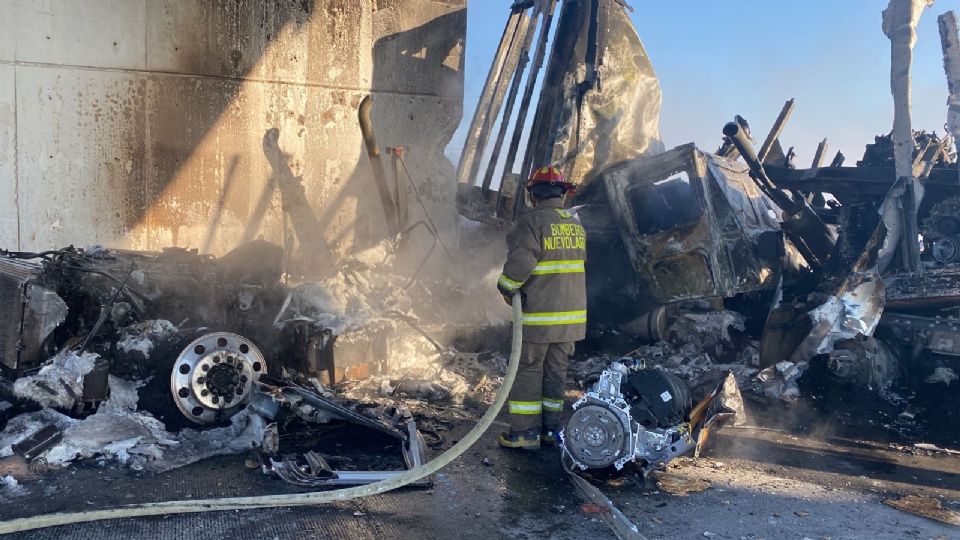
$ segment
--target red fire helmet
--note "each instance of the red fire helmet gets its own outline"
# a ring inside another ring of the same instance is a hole
[[[575,184],[566,180],[563,174],[557,167],[551,166],[545,166],[536,169],[532,172],[526,184],[526,189],[530,189],[535,185],[544,183],[548,183],[554,185],[559,185],[565,188],[568,192],[572,192],[576,188]]]

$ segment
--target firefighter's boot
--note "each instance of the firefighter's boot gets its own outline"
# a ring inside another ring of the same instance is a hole
[[[540,434],[540,441],[543,446],[553,447],[557,447],[559,444],[559,428],[548,428],[544,427]]]
[[[516,432],[512,431],[499,433],[498,442],[501,447],[515,449],[535,450],[540,448],[541,440],[539,430],[535,430]]]

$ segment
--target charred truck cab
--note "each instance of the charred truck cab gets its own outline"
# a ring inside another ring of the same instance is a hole
[[[588,233],[603,240],[588,245],[598,247],[588,255],[589,297],[596,306],[615,300],[618,304],[590,311],[610,314],[611,320],[596,323],[626,323],[627,327],[643,327],[651,318],[650,314],[669,304],[690,300],[731,297],[743,293],[771,290],[776,287],[786,249],[778,221],[779,209],[752,183],[745,165],[702,152],[691,143],[651,157],[628,162],[607,171],[585,191],[579,202],[586,205],[580,212]],[[623,275],[619,283],[603,283],[606,269],[625,258],[629,277]],[[611,288],[625,291],[627,295],[611,295]],[[655,341],[662,336],[648,335]]]

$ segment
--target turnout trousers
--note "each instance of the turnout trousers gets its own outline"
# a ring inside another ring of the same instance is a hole
[[[559,429],[560,417],[563,410],[566,371],[569,357],[574,351],[574,342],[548,343],[534,343],[523,341],[517,376],[508,398],[509,420],[512,432],[520,432],[536,430],[545,431],[555,431]]]

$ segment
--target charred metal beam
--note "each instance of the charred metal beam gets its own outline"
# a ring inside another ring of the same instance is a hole
[[[482,94],[467,133],[466,141],[458,164],[457,175],[458,184],[473,185],[482,160],[487,139],[497,117],[509,84],[514,77],[516,67],[520,60],[527,33],[530,28],[530,17],[525,13],[529,5],[518,3],[511,7],[512,11],[507,23],[492,65],[487,77]]]
[[[887,203],[884,221],[887,225],[889,241],[881,249],[881,260],[889,262],[898,243],[904,270],[917,271],[920,266],[919,246],[916,240],[918,232],[917,217],[917,208],[923,197],[923,188],[915,179],[912,168],[914,145],[910,111],[912,94],[910,75],[913,58],[913,50],[916,40],[916,29],[923,10],[932,4],[934,0],[891,0],[883,13],[883,30],[891,42],[891,88],[894,104],[894,118],[892,134],[897,179],[903,186],[902,193],[899,197],[892,192]],[[894,219],[892,207],[899,204],[900,210],[898,219]]]
[[[830,167],[841,167],[845,160],[844,154],[839,150],[831,162]]]
[[[500,152],[510,125],[514,108],[524,73],[529,62],[529,51],[532,46],[535,32],[532,24],[528,24],[522,46],[519,52],[519,60],[516,65],[509,90],[500,125],[481,184],[484,193],[490,186],[498,164]],[[540,18],[543,7],[543,0],[538,0],[534,5],[529,19],[534,22]],[[545,36],[541,35],[541,42],[546,40]]]
[[[791,98],[785,103],[771,129],[756,155],[762,164],[770,151],[774,143],[779,137],[791,115],[795,107],[795,99]]]
[[[546,50],[558,0],[547,0],[549,5],[545,10],[536,52],[534,58],[533,65],[527,79],[517,116],[517,120],[504,163],[503,173],[504,179],[512,173],[524,132],[525,125],[533,95],[546,55]],[[519,197],[519,193],[517,189],[505,192],[504,187],[506,181],[502,179],[498,199],[497,208],[500,209],[500,201],[504,198],[511,198],[515,199]]]
[[[827,140],[825,137],[818,145],[817,149],[814,156],[812,164],[812,168],[817,168],[821,167],[828,147]]]

